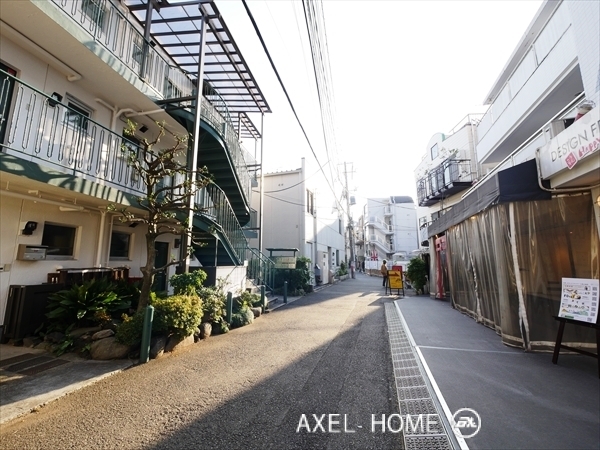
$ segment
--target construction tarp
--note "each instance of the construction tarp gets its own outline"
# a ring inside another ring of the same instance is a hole
[[[474,317],[477,321],[495,329],[507,344],[534,350],[548,350],[553,348],[559,323],[553,317],[558,315],[561,295],[562,278],[599,279],[600,270],[598,230],[590,192],[554,198],[548,201],[532,201],[505,203],[494,206],[446,230],[448,274],[452,301],[456,308]],[[595,349],[595,331],[589,328],[566,325],[563,340],[565,344],[577,347]]]

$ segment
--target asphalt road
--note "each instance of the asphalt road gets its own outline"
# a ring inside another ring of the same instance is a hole
[[[382,297],[381,279],[358,274],[355,280],[350,279],[304,297],[259,318],[253,324],[220,336],[214,336],[179,353],[136,366],[53,402],[33,413],[0,427],[0,445],[2,449],[123,449],[127,448],[162,449],[370,449],[401,448],[401,435],[371,428],[372,417],[398,413],[383,303],[392,299]]]

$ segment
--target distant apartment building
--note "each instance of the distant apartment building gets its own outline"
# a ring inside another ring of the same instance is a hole
[[[416,206],[412,198],[408,196],[391,196],[380,198],[368,198],[359,222],[363,227],[363,236],[359,236],[357,243],[360,253],[364,255],[365,261],[381,261],[385,259],[391,261],[394,254],[398,253],[408,257],[411,253],[419,248]]]
[[[334,274],[346,257],[345,235],[346,231],[343,216],[335,210],[333,215],[329,206],[319,203],[318,187],[314,180],[319,178],[307,177],[307,162],[302,158],[300,167],[296,169],[263,174],[264,187],[263,200],[263,231],[262,252],[269,256],[278,256],[293,255],[293,253],[282,251],[269,252],[269,249],[298,249],[296,256],[310,258],[313,271],[316,264],[321,274],[321,281],[326,284],[332,281],[329,275]],[[260,210],[260,186],[253,189],[253,209]],[[250,242],[251,247],[258,249],[258,238],[252,238]]]
[[[429,242],[432,265],[431,293],[439,298],[449,294],[454,306],[497,331],[505,343],[529,349],[545,349],[553,347],[558,326],[554,318],[559,312],[562,278],[598,279],[600,275],[600,113],[600,2],[545,1],[541,6],[483,102],[490,107],[475,127],[477,167],[472,167],[473,185],[452,197],[451,210],[441,206],[444,195],[428,199],[429,193],[419,198],[430,203],[432,215],[441,210],[446,212],[432,217],[426,233]],[[575,327],[568,338],[572,346],[587,347],[594,341],[593,335]]]

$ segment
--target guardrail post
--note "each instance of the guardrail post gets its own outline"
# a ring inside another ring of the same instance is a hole
[[[232,318],[232,312],[233,300],[232,293],[228,291],[227,296],[227,301],[226,305],[227,311],[227,321],[230,325],[231,324]]]
[[[286,281],[284,281],[283,294],[283,303],[286,304],[287,304],[287,294],[288,282]]]
[[[139,362],[140,364],[147,363],[149,359],[150,346],[152,326],[153,319],[154,307],[150,305],[148,305],[145,310],[142,337]]]
[[[266,290],[264,285],[262,285],[260,286],[262,310],[263,313],[266,312],[266,311],[268,307],[267,301],[265,293]]]

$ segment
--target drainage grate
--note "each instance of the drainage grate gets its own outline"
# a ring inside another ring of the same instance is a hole
[[[45,363],[54,359],[54,358],[47,356],[40,356],[28,359],[22,362],[15,364],[9,366],[4,369],[11,372],[18,372],[40,364]]]
[[[442,436],[445,435],[445,431],[441,422],[440,416],[436,414],[432,414],[423,419],[422,423],[417,424],[413,421],[411,425],[404,427],[404,432],[405,436],[438,435]]]
[[[404,358],[399,358],[398,355],[394,355],[393,360],[395,367],[400,368],[404,368],[419,367],[415,358],[410,358],[402,359]]]
[[[55,367],[68,363],[70,361],[57,359],[52,359],[54,360],[41,364],[37,365],[33,367],[19,371],[18,373],[24,375],[28,375],[30,376]]]
[[[431,414],[438,414],[431,398],[425,398],[423,399],[407,399],[400,402],[401,415],[410,414],[408,415]]]
[[[405,450],[453,450],[446,436],[405,436]]]
[[[397,388],[406,388],[418,386],[426,386],[426,384],[422,376],[416,376],[412,377],[408,377],[396,378],[396,384]]]
[[[421,375],[421,371],[418,367],[415,367],[411,368],[395,368],[394,371],[396,377],[412,377]]]
[[[14,357],[8,358],[0,361],[0,367],[4,367],[24,361],[32,358],[36,356],[35,354],[31,353],[28,353],[20,355]]]
[[[411,416],[416,421],[421,420],[416,428],[408,427],[403,430],[405,450],[452,450],[451,444],[427,386],[413,348],[395,307],[393,303],[385,303],[385,310],[389,334],[390,347],[401,416]]]
[[[430,395],[426,386],[417,386],[415,387],[401,388],[397,388],[397,391],[399,400],[415,399],[430,398]]]

